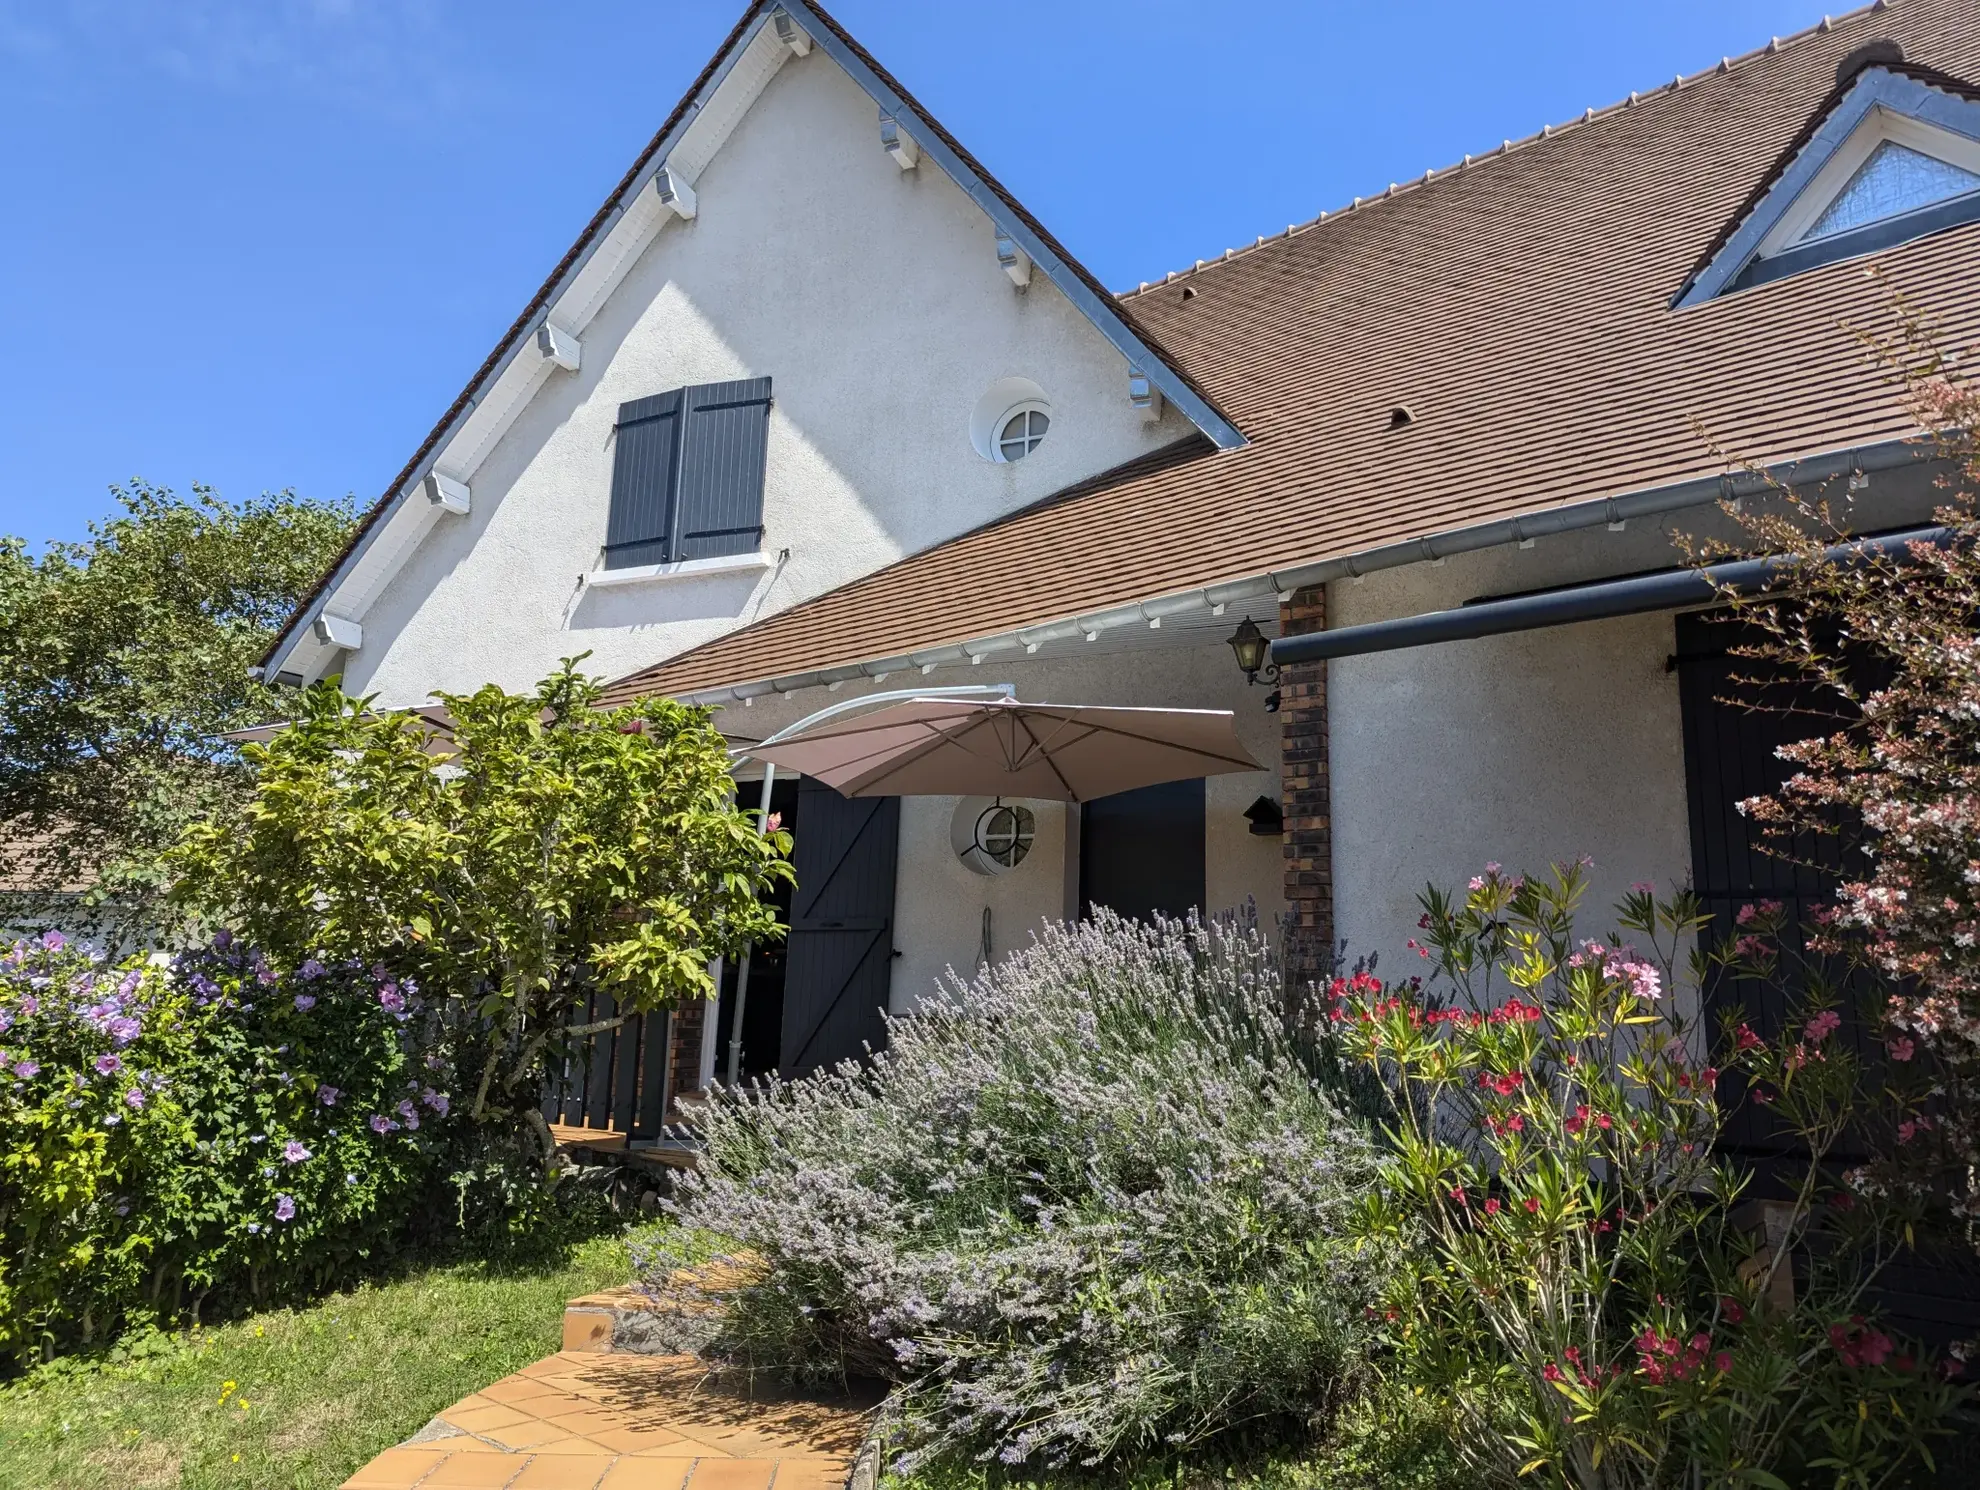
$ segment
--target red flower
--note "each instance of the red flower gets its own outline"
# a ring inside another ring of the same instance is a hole
[[[1732,1362],[1731,1353],[1724,1351],[1720,1351],[1713,1357],[1714,1369],[1723,1374],[1730,1371]]]
[[[1737,1034],[1737,1047],[1740,1052],[1763,1047],[1764,1042],[1745,1024],[1740,1024]]]
[[[1563,1380],[1564,1376],[1557,1364],[1550,1361],[1543,1368],[1543,1378],[1550,1383],[1555,1383]]]
[[[1462,1185],[1451,1187],[1449,1194],[1454,1201],[1461,1206],[1467,1205],[1466,1193]]]
[[[1728,1323],[1737,1324],[1742,1323],[1746,1315],[1743,1306],[1736,1300],[1729,1297],[1720,1299],[1720,1314]]]
[[[1501,1202],[1496,1198],[1488,1198],[1484,1204],[1484,1209],[1487,1215],[1495,1215],[1501,1208]]]

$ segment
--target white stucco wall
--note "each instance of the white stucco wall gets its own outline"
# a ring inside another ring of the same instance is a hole
[[[1252,835],[1242,813],[1260,794],[1279,798],[1280,719],[1264,711],[1265,687],[1247,687],[1224,643],[1211,639],[1199,645],[1154,647],[1074,658],[965,666],[830,694],[819,688],[721,713],[717,723],[736,734],[761,738],[824,706],[878,689],[1011,681],[1024,701],[1232,709],[1241,743],[1267,769],[1206,778],[1205,891],[1208,910],[1221,910],[1255,897],[1267,922],[1285,912],[1280,839]],[[991,908],[993,952],[999,956],[1024,943],[1041,921],[1061,919],[1066,909],[1065,810],[1057,803],[1032,802],[1039,833],[1026,862],[1002,876],[980,876],[957,859],[949,835],[958,797],[904,798],[895,911],[895,945],[903,954],[893,965],[891,1004],[899,1012],[934,993],[947,966],[967,976],[975,967],[983,908]]]
[[[581,371],[552,372],[474,475],[472,513],[442,519],[363,618],[364,647],[343,660],[347,688],[399,704],[492,681],[515,687],[536,681],[562,656],[590,650],[589,670],[619,676],[827,589],[1189,433],[1177,414],[1150,424],[1128,404],[1125,361],[1041,274],[1020,294],[995,263],[993,224],[930,160],[903,173],[880,147],[874,103],[820,50],[784,64],[696,181],[698,217],[664,226],[584,332]],[[774,379],[763,550],[790,554],[776,569],[586,591],[579,580],[597,566],[607,522],[614,420],[621,402],[686,385],[766,374]],[[994,465],[973,452],[968,434],[972,408],[995,379],[1031,378],[1050,396],[1053,424],[1045,444],[1021,463]]]
[[[1591,936],[1614,929],[1609,909],[1633,881],[1648,879],[1667,889],[1689,878],[1689,832],[1677,679],[1664,666],[1675,642],[1671,615],[1651,614],[1338,660],[1328,666],[1335,914],[1351,958],[1379,951],[1383,972],[1400,977],[1418,970],[1405,945],[1421,912],[1416,898],[1428,882],[1456,888],[1491,860],[1522,872],[1586,854],[1596,861],[1588,901]],[[1343,627],[1453,606],[1478,596],[1512,593],[1675,562],[1667,537],[1648,524],[1643,531],[1545,540],[1533,550],[1501,549],[1377,574],[1329,587],[1329,625]]]

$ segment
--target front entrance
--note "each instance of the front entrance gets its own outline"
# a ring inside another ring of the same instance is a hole
[[[1082,806],[1079,852],[1080,906],[1084,915],[1094,906],[1105,906],[1128,918],[1179,917],[1203,906],[1205,895],[1205,786],[1201,777],[1147,787],[1089,801]]]

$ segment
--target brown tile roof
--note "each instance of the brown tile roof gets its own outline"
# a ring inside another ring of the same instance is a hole
[[[382,494],[367,511],[340,552],[293,611],[260,660],[265,667],[283,650],[283,642],[321,598],[335,575],[443,441],[453,423],[482,392],[513,345],[526,336],[553,299],[562,280],[597,237],[614,223],[617,205],[689,111],[697,97],[763,10],[775,8],[776,0],[751,0],[738,22],[577,238],[459,394]],[[1085,267],[815,0],[804,0],[813,15],[915,113],[1009,211],[1018,219],[1158,357],[1220,416],[1214,400],[1190,377],[1123,300],[1117,298]]]
[[[1702,254],[1835,89],[1838,62],[1873,38],[1895,38],[1910,62],[1956,77],[1980,78],[1980,14],[1969,0],[1894,0],[1405,186],[1122,298],[1252,441],[1246,448],[1136,471],[958,538],[620,681],[612,694],[685,693],[916,651],[1364,550],[1444,530],[1720,472],[1710,443],[1770,463],[1913,432],[1901,396],[1870,366],[1845,322],[1881,325],[1890,293],[1856,262],[1831,265],[1675,313],[1668,308]],[[1980,224],[1880,254],[1891,278],[1962,342],[1980,335]],[[1392,432],[1389,411],[1411,407],[1416,422]]]

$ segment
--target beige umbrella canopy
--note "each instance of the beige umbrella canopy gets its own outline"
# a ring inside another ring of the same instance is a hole
[[[766,745],[747,747],[747,754],[830,784],[845,796],[950,795],[1006,796],[1079,802],[1168,781],[1264,769],[1239,743],[1230,711],[1029,704],[1006,698],[979,702],[918,697],[857,718],[829,722]]]

